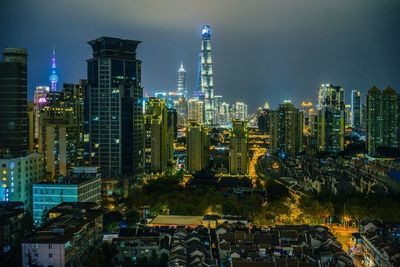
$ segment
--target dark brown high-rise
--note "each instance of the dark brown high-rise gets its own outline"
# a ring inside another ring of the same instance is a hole
[[[0,64],[0,154],[8,154],[9,156],[16,157],[22,156],[26,154],[28,149],[28,142],[27,138],[28,134],[27,119],[27,50],[23,48],[5,48],[3,51],[3,60]]]

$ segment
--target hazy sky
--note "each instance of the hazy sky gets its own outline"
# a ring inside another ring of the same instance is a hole
[[[342,85],[349,97],[351,89],[357,88],[365,92],[373,85],[385,88],[388,84],[400,91],[400,0],[211,0],[123,0],[64,0],[0,0],[0,47],[13,46],[29,48],[29,89],[31,93],[36,85],[48,84],[52,46],[56,47],[57,61],[61,82],[77,83],[80,78],[86,78],[86,59],[91,58],[91,50],[87,42],[100,36],[107,36],[142,40],[137,56],[143,61],[142,75],[145,92],[151,94],[156,91],[173,90],[176,86],[176,72],[182,59],[187,70],[187,83],[189,91],[193,89],[195,82],[198,54],[200,50],[201,24],[210,24],[213,29],[212,41],[215,93],[224,96],[225,101],[231,102],[241,100],[249,104],[249,110],[253,111],[268,100],[273,108],[286,99],[292,99],[297,105],[302,99],[315,102],[318,85],[327,82]]]

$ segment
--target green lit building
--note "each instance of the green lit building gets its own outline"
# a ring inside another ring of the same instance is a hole
[[[146,105],[146,110],[144,116],[145,144],[144,162],[146,171],[148,172],[161,173],[166,171],[168,165],[173,158],[174,129],[174,125],[169,123],[169,115],[165,100],[157,98],[150,98]]]
[[[284,101],[277,110],[272,112],[271,117],[271,146],[272,152],[285,153],[292,155],[294,155],[302,152],[303,150],[302,134],[303,130],[303,113],[299,109],[295,108],[293,104],[289,101]]]
[[[235,175],[244,175],[248,173],[248,161],[249,157],[248,152],[248,131],[246,122],[234,119],[232,122],[232,129],[230,135],[229,161],[229,170],[230,174]]]
[[[378,148],[399,148],[399,129],[400,125],[399,118],[399,94],[397,94],[395,90],[389,87],[381,91],[377,87],[373,87],[368,92],[366,103],[366,122],[367,146],[368,154],[375,155],[378,153]]]

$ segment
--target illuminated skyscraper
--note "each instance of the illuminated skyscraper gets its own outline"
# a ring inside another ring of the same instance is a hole
[[[168,163],[173,159],[173,149],[174,133],[173,125],[169,128],[168,119],[168,111],[166,105],[165,100],[157,98],[150,98],[146,106],[146,110],[144,116],[145,145],[144,160],[144,165],[147,172],[161,173],[167,170]]]
[[[73,107],[55,106],[46,106],[41,109],[40,113],[40,117],[38,137],[38,152],[44,155],[46,170],[46,175],[48,179],[53,179],[57,176],[60,175],[66,176],[70,168],[76,164],[79,145],[79,131],[80,127],[75,118],[75,113]]]
[[[185,71],[182,61],[180,67],[178,71],[177,88],[177,92],[179,96],[180,97],[184,97],[186,100],[187,98],[186,79],[186,69]]]
[[[379,149],[384,150],[388,148],[395,148],[399,147],[399,126],[400,122],[399,117],[400,109],[399,105],[400,97],[395,90],[389,87],[382,91],[375,87],[373,87],[368,92],[366,106],[366,124],[367,144],[368,154],[375,155],[379,153]]]
[[[191,99],[187,101],[188,107],[188,120],[192,121],[196,121],[197,123],[201,124],[203,120],[204,108],[204,102],[200,100],[195,99]]]
[[[271,146],[273,152],[280,152],[287,153],[291,155],[294,155],[303,151],[302,133],[303,129],[303,113],[296,108],[294,106],[289,100],[285,100],[283,104],[280,105],[278,109],[270,114],[271,118],[270,130],[271,138]]]
[[[209,151],[210,141],[209,132],[207,128],[200,124],[194,121],[189,121],[187,129],[187,158],[186,156],[187,164],[187,172],[192,173],[203,170],[208,167],[209,163]]]
[[[328,106],[318,110],[317,121],[317,150],[321,152],[332,152],[336,153],[344,150],[344,139],[345,117],[343,111],[335,108]]]
[[[186,124],[187,118],[187,99],[186,78],[186,69],[185,71],[182,61],[180,67],[178,71],[177,86],[177,98],[174,102],[174,106],[177,112],[177,117],[178,115],[177,121],[178,125],[182,126]]]
[[[242,121],[236,120],[234,119],[232,122],[232,130],[230,134],[229,162],[229,170],[230,174],[235,175],[244,175],[248,173],[248,136],[247,123]]]
[[[335,108],[344,111],[345,107],[344,98],[344,89],[340,86],[335,86],[331,84],[321,84],[321,85],[318,92],[318,108],[321,109],[326,106]]]
[[[48,104],[47,97],[48,92],[49,94],[50,88],[47,86],[38,86],[35,88],[34,95],[34,136],[37,140],[38,139],[39,127],[39,120],[40,110],[45,106]]]
[[[55,51],[54,47],[53,47],[52,64],[52,69],[50,77],[49,75],[49,80],[51,84],[51,91],[57,91],[57,84],[59,80],[59,78],[57,74],[56,64]]]
[[[0,145],[0,149],[16,157],[25,156],[28,149],[27,94],[27,50],[23,48],[5,48],[3,51],[3,62],[0,62]]]
[[[141,61],[136,58],[136,49],[140,41],[106,37],[102,37],[88,42],[91,46],[93,51],[93,57],[88,60],[88,74],[87,88],[85,94],[85,126],[87,133],[84,139],[88,142],[91,165],[100,167],[102,175],[110,177],[121,177],[125,175],[132,176],[143,172],[143,144],[144,140],[143,133],[143,89],[141,85]]]
[[[345,126],[347,127],[351,127],[352,123],[352,119],[351,106],[350,104],[346,104],[345,107]]]
[[[248,114],[248,109],[247,105],[242,102],[236,102],[234,108],[234,118],[239,120],[243,121],[247,120]]]
[[[199,86],[198,91],[201,91],[204,95],[204,124],[209,125],[215,124],[215,117],[216,113],[214,101],[214,93],[213,70],[212,66],[211,45],[211,27],[208,25],[203,25],[202,32],[202,41],[200,57],[199,68],[199,72],[198,79],[199,77],[198,86]]]
[[[352,122],[352,126],[355,130],[359,130],[361,127],[361,114],[362,116],[361,107],[361,92],[357,90],[352,90],[351,99],[351,106]]]
[[[319,89],[318,94],[318,99],[317,132],[317,150],[321,152],[339,152],[344,150],[344,138],[346,111],[344,100],[344,89],[340,86],[335,86],[331,84],[322,84]]]

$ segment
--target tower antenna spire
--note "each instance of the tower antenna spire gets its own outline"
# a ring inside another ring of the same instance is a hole
[[[51,71],[51,75],[49,76],[49,80],[51,84],[51,91],[57,91],[57,84],[59,80],[59,78],[57,74],[56,62],[55,51],[55,45],[53,45],[51,65],[52,70]]]

